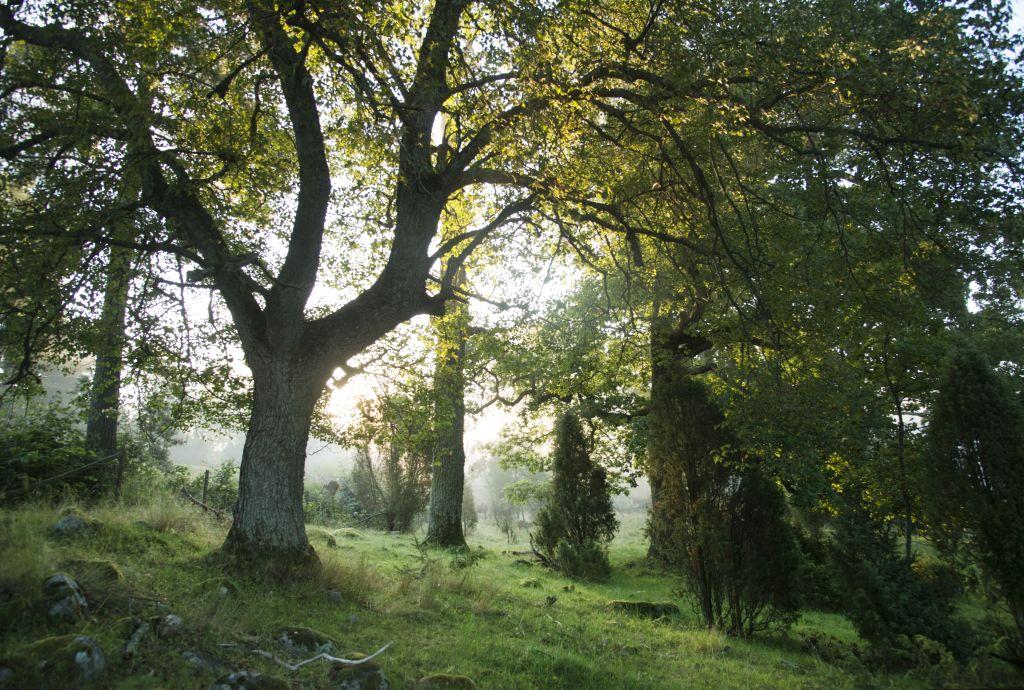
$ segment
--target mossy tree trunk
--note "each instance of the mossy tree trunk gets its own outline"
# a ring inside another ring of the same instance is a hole
[[[98,343],[95,349],[95,367],[91,384],[89,409],[86,427],[86,446],[99,457],[108,457],[116,454],[119,413],[119,403],[123,362],[123,352],[126,340],[126,318],[132,256],[132,250],[111,246],[105,279],[104,298],[99,323]]]
[[[465,381],[464,362],[469,329],[469,315],[467,306],[460,302],[452,302],[444,315],[435,319],[437,331],[437,360],[434,379],[435,449],[432,467],[428,519],[427,543],[446,548],[457,548],[466,546],[462,516],[465,456],[464,445],[465,411]],[[454,284],[459,288],[465,283],[464,275],[461,270]]]
[[[713,368],[709,365],[697,365],[694,360],[712,347],[710,341],[696,331],[702,311],[698,308],[674,320],[655,312],[651,327],[651,391],[648,422],[648,473],[652,491],[649,555],[659,560],[680,565],[689,572],[694,584],[703,619],[710,627],[718,618],[709,570],[708,554],[713,545],[707,542],[707,511],[703,508],[709,499],[708,490],[715,484],[717,468],[713,454],[721,447],[719,428],[724,418],[710,399],[706,387],[699,377]]]

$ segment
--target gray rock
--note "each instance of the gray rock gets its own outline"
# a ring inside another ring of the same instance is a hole
[[[88,636],[68,634],[40,639],[18,649],[5,660],[5,667],[12,671],[8,678],[8,685],[15,687],[75,688],[89,686],[103,673],[106,667],[106,660],[102,649],[96,639]]]
[[[54,535],[60,538],[68,538],[76,536],[80,534],[86,530],[88,526],[84,519],[78,515],[70,514],[62,517],[55,523],[52,529]]]
[[[333,653],[336,649],[334,641],[327,635],[314,629],[302,627],[285,627],[278,630],[276,637],[277,641],[290,651],[304,654]]]
[[[73,641],[78,648],[74,653],[74,661],[82,678],[87,680],[100,676],[105,669],[106,661],[102,650],[95,638],[84,636],[76,636]]]
[[[181,618],[175,614],[167,614],[161,618],[156,627],[157,633],[161,638],[168,638],[177,637],[181,635],[183,628],[183,622]]]
[[[372,661],[357,666],[333,665],[330,674],[330,690],[388,690],[390,686],[380,666]],[[362,654],[346,654],[344,658],[355,659],[361,658]]]
[[[53,575],[44,581],[42,589],[47,601],[48,615],[52,618],[67,621],[75,621],[82,617],[87,611],[88,606],[87,601],[78,583],[67,574],[61,572]]]
[[[185,650],[181,654],[187,665],[195,672],[199,673],[207,671],[219,671],[229,667],[225,663],[213,657],[200,652],[196,652],[191,650]]]
[[[343,597],[340,591],[332,590],[328,592],[328,598],[333,604],[341,605],[344,601]]]

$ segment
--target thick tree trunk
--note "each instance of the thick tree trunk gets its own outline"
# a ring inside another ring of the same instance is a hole
[[[86,429],[86,446],[99,457],[108,457],[116,454],[123,351],[125,343],[126,315],[127,301],[130,282],[129,271],[132,254],[130,250],[112,246],[107,268],[104,300],[100,317],[100,332],[95,354],[95,365],[90,394],[90,403]]]
[[[716,518],[708,512],[721,476],[714,455],[724,444],[719,428],[723,417],[710,399],[705,384],[695,376],[706,369],[693,366],[695,357],[709,348],[710,342],[691,331],[700,317],[685,318],[673,327],[655,314],[651,329],[651,391],[648,418],[648,474],[652,489],[652,506],[649,524],[649,556],[687,572],[694,588],[705,624],[712,627],[721,616],[713,591],[709,537],[718,526],[708,522]]]
[[[680,498],[688,495],[687,482],[691,480],[684,464],[692,465],[701,458],[693,457],[701,451],[681,426],[690,417],[697,418],[703,410],[690,409],[689,401],[679,395],[688,378],[686,368],[688,357],[674,345],[668,325],[665,320],[652,321],[650,341],[651,371],[651,389],[648,416],[648,476],[652,491],[652,504],[649,525],[649,557],[665,561],[674,557],[670,543],[674,526],[680,518]]]
[[[271,360],[253,368],[254,387],[253,406],[240,469],[239,496],[233,511],[234,518],[224,546],[225,550],[247,557],[297,563],[307,562],[316,558],[305,533],[303,511],[303,489],[304,467],[312,413],[326,380],[304,370],[301,364],[289,364]]]
[[[438,349],[434,383],[435,395],[435,423],[436,443],[432,471],[426,542],[446,548],[465,547],[462,513],[465,457],[464,446],[465,408],[464,396],[465,386],[464,359],[468,328],[468,310],[464,304],[452,303],[445,315],[438,318]]]

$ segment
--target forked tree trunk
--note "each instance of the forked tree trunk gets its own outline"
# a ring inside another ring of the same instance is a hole
[[[119,247],[111,247],[99,325],[100,329],[98,344],[95,350],[95,366],[90,393],[90,404],[86,427],[86,447],[99,457],[109,457],[116,454],[119,413],[119,402],[125,340],[127,301],[130,282],[129,272],[132,251]]]
[[[312,413],[327,378],[303,370],[302,364],[286,364],[279,361],[271,361],[252,368],[254,381],[253,405],[240,468],[239,495],[233,511],[234,519],[225,543],[225,550],[244,556],[287,563],[303,563],[317,558],[305,534],[303,511],[303,491],[304,467]]]
[[[465,455],[464,445],[465,407],[464,397],[465,385],[464,360],[469,318],[466,305],[453,302],[445,315],[438,318],[438,349],[434,383],[435,397],[435,422],[436,444],[432,470],[426,542],[444,548],[457,548],[466,546],[462,517]]]

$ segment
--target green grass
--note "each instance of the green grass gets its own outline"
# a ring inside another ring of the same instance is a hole
[[[393,688],[408,688],[425,674],[443,672],[471,676],[480,688],[790,688],[929,687],[935,680],[916,672],[893,675],[875,673],[849,659],[829,663],[803,647],[800,640],[812,634],[858,644],[857,635],[843,617],[808,612],[791,631],[743,641],[698,627],[691,605],[674,580],[645,566],[641,518],[627,516],[611,551],[614,577],[604,584],[574,583],[539,567],[514,563],[527,543],[508,544],[495,528],[483,527],[469,537],[474,558],[457,561],[450,553],[417,550],[415,536],[311,526],[310,535],[323,563],[319,571],[274,578],[263,572],[241,573],[217,552],[227,527],[164,495],[143,504],[99,507],[85,512],[102,525],[88,536],[67,541],[53,540],[48,531],[66,505],[31,505],[0,513],[0,585],[9,595],[0,612],[0,658],[17,657],[18,650],[40,638],[72,632],[97,637],[110,663],[102,687],[208,687],[218,673],[192,671],[180,653],[187,650],[219,658],[225,665],[276,674],[299,687],[326,687],[328,668],[320,661],[293,673],[250,653],[253,647],[296,660],[274,641],[276,630],[287,625],[318,630],[337,640],[340,652],[372,652],[389,642],[395,643],[379,660]],[[69,562],[72,575],[82,576],[94,605],[93,616],[76,624],[55,627],[40,608],[40,582]],[[132,660],[121,660],[119,651],[131,630],[130,616],[152,617],[163,610],[184,618],[184,634],[168,641],[149,635]],[[609,612],[609,600],[640,600],[677,603],[684,614],[677,619],[647,620]],[[81,562],[110,561],[124,574],[120,580],[96,577]],[[331,590],[341,592],[341,604],[328,597]]]

